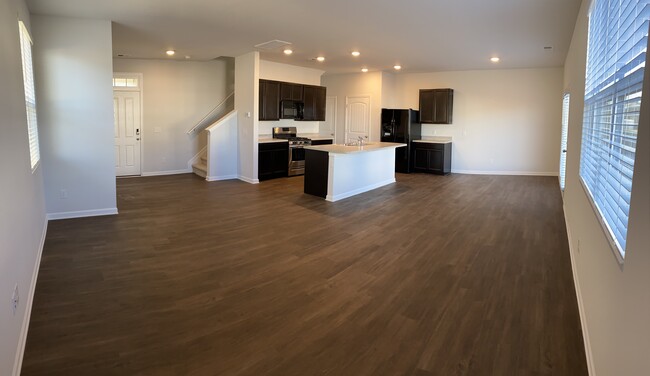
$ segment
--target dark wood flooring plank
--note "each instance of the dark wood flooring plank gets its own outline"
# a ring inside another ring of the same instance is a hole
[[[532,375],[587,375],[585,356],[573,283],[561,199],[556,178],[542,177],[397,175],[398,183],[334,203],[302,193],[302,177],[272,180],[255,185],[234,181],[208,183],[193,175],[118,179],[118,215],[50,222],[37,285],[22,375]]]

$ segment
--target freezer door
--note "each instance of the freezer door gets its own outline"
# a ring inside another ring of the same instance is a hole
[[[394,114],[394,110],[386,109],[382,109],[381,122],[381,138],[380,136],[382,142],[395,142],[395,129]]]

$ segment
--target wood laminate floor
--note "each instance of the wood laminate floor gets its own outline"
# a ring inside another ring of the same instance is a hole
[[[50,221],[37,284],[23,367],[23,375],[382,375],[588,375],[573,282],[560,193],[556,177],[397,175],[398,183],[335,203],[302,194],[303,177],[272,180],[254,186],[240,181],[208,182],[190,175],[118,179],[118,216]]]

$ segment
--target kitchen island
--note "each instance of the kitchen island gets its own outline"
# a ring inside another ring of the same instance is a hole
[[[375,142],[360,146],[337,145],[305,146],[305,166],[304,189],[305,193],[321,197],[332,202],[375,189],[388,184],[395,182],[395,148],[407,146],[401,143]]]

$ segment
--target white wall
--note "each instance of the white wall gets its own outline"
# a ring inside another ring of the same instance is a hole
[[[624,265],[620,267],[584,191],[579,180],[579,169],[583,112],[587,31],[587,12],[590,1],[584,0],[579,14],[564,69],[564,89],[571,93],[565,200],[565,212],[569,233],[571,253],[582,316],[584,335],[591,353],[591,375],[605,376],[612,375],[638,376],[647,375],[650,368],[650,196],[650,130],[650,95],[650,73],[646,68],[643,100],[637,144],[637,148],[626,252]]]
[[[207,173],[206,180],[211,181],[219,180],[234,179],[238,177],[238,136],[237,111],[232,111],[231,113],[219,121],[206,129],[208,139],[207,148]]]
[[[41,144],[47,210],[50,218],[116,213],[115,163],[114,158],[112,80],[112,46],[110,21],[80,19],[34,15],[31,20],[35,42],[34,49],[34,63]],[[67,191],[67,197],[62,196],[62,190]]]
[[[32,174],[30,161],[18,25],[18,19],[23,20],[29,28],[29,15],[23,0],[0,0],[0,43],[2,50],[0,57],[0,172],[2,182],[0,186],[0,375],[11,375],[20,362],[29,317],[28,308],[31,304],[30,296],[33,291],[42,242],[47,227],[42,179],[43,163],[39,165]],[[16,284],[18,284],[20,297],[18,308],[14,316],[10,306],[10,300]]]
[[[368,73],[329,75],[322,76],[322,85],[327,87],[327,96],[337,96],[337,102],[336,143],[345,143],[345,137],[346,97],[361,95],[369,95],[371,107],[370,124],[371,128],[370,133],[370,141],[379,141],[380,137],[381,107],[382,109],[382,72],[370,72]]]
[[[264,79],[304,84],[321,86],[321,77],[324,71],[316,69],[301,67],[279,63],[264,60],[260,60],[260,79]],[[289,119],[281,119],[278,121],[259,121],[259,134],[266,135],[272,134],[272,127],[286,127],[295,126],[299,133],[319,133],[319,122],[305,121],[296,121]]]
[[[395,107],[419,109],[419,89],[436,88],[454,88],[453,125],[423,125],[423,135],[453,136],[452,172],[511,174],[528,174],[557,175],[559,162],[561,126],[562,68],[546,69],[492,70],[407,74],[396,74]]]
[[[113,72],[143,73],[143,113],[142,136],[142,175],[154,173],[175,172],[188,170],[188,161],[206,145],[199,132],[188,136],[186,132],[194,126],[232,92],[234,84],[232,74],[234,67],[231,61],[224,59],[219,59],[205,62],[165,60],[113,59]],[[224,108],[222,114],[228,113]]]
[[[260,67],[259,52],[254,51],[235,58],[235,109],[237,110],[238,126],[239,166],[238,168],[239,178],[250,183],[258,183],[258,135],[259,87],[259,73]]]

